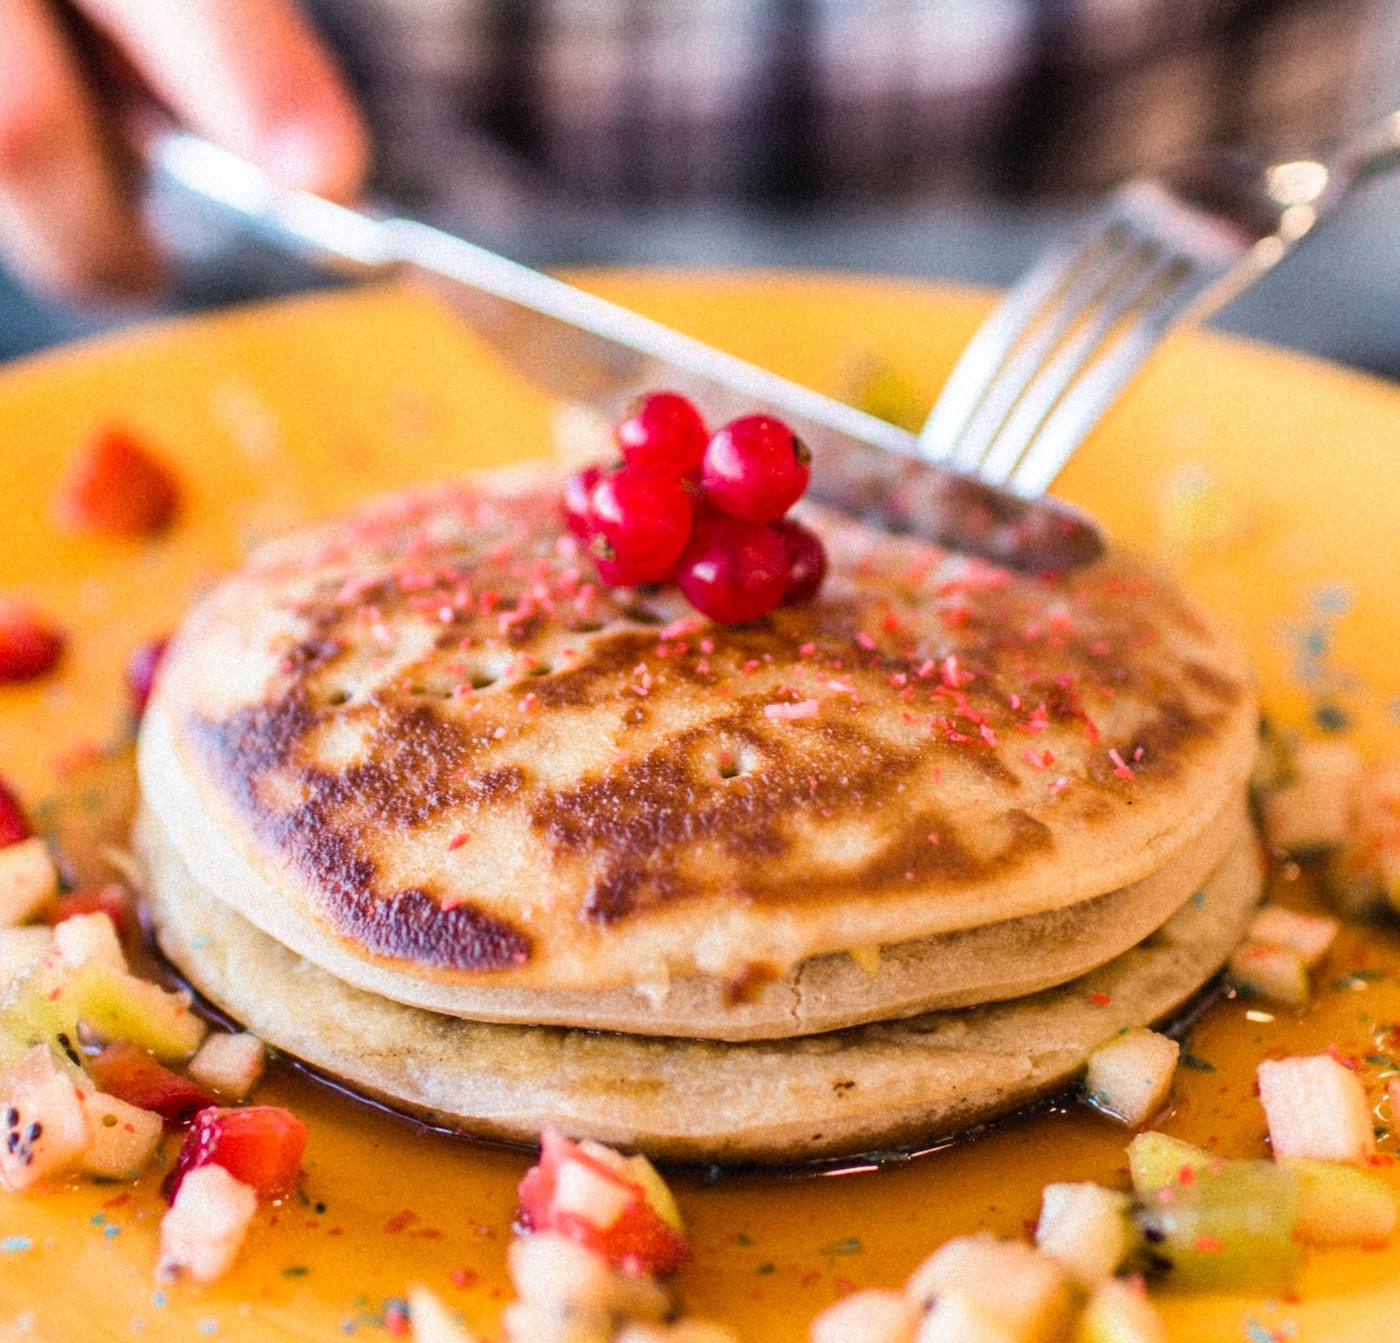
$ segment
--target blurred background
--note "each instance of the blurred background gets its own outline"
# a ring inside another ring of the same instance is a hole
[[[530,264],[824,268],[1005,285],[1090,201],[1120,179],[1205,144],[1236,144],[1283,156],[1310,149],[1400,106],[1400,4],[1395,0],[309,0],[308,8],[339,54],[377,132],[376,204],[419,216]],[[1276,272],[1221,313],[1213,324],[1400,378],[1400,173],[1367,186]],[[180,259],[178,285],[160,312],[188,311],[293,291],[326,281],[205,210],[169,192],[151,200],[153,219]],[[39,302],[0,271],[0,360],[151,316],[146,312],[80,312]]]

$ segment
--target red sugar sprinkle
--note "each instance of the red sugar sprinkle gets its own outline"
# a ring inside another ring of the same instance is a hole
[[[876,642],[872,636],[862,630],[856,634],[855,639],[858,645],[867,651],[873,651],[876,646]]]
[[[927,837],[927,842],[931,845],[936,846],[941,843],[941,837],[935,832],[930,832]]]
[[[1223,1251],[1225,1247],[1223,1242],[1216,1236],[1204,1235],[1197,1238],[1194,1243],[1194,1249],[1199,1253],[1218,1253]]]
[[[405,1209],[396,1214],[385,1223],[382,1229],[385,1234],[395,1234],[403,1230],[417,1219],[417,1214],[411,1210]]]
[[[1093,1004],[1097,1006],[1105,1006],[1111,1003],[1112,999],[1110,995],[1104,993],[1099,991],[1095,991],[1090,994],[1090,999]]]
[[[1123,760],[1117,748],[1111,748],[1108,753],[1114,767],[1113,773],[1116,777],[1124,779],[1132,779],[1134,775],[1132,769]]]
[[[460,848],[470,840],[470,834],[466,832],[460,832],[452,837],[447,844],[447,851],[454,851]]]
[[[480,1275],[476,1270],[469,1268],[462,1268],[453,1271],[450,1275],[450,1280],[455,1288],[464,1289],[472,1287],[479,1281]]]

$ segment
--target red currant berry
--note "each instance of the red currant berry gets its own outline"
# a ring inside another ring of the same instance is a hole
[[[627,586],[664,581],[671,576],[689,536],[693,520],[690,499],[681,481],[673,476],[629,466],[603,476],[592,492],[589,506],[594,527],[588,544],[601,578],[611,586]]]
[[[766,414],[740,418],[722,427],[708,442],[703,461],[703,483],[712,506],[735,518],[757,523],[779,519],[804,493],[810,476],[810,453],[803,441],[783,422]]]
[[[615,429],[615,437],[627,464],[683,477],[700,465],[709,435],[699,410],[686,398],[674,392],[657,391],[639,399]]]
[[[591,465],[570,476],[565,484],[561,504],[563,520],[571,532],[585,541],[591,536],[593,528],[591,505],[592,492],[603,477],[603,468]]]
[[[788,551],[780,535],[770,527],[720,515],[697,521],[677,569],[676,580],[687,600],[702,614],[718,623],[733,624],[753,620],[773,609],[781,600],[789,580]]]
[[[820,538],[806,526],[790,518],[782,518],[770,525],[783,540],[788,555],[789,573],[788,585],[781,600],[781,605],[790,606],[806,604],[816,595],[827,573],[827,556]]]

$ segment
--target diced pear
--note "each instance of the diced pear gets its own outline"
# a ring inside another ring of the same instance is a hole
[[[1008,1337],[1022,1343],[1038,1343],[1055,1338],[1068,1320],[1070,1309],[1069,1279],[1058,1263],[1022,1241],[1002,1241],[985,1232],[951,1239],[917,1268],[905,1288],[908,1298],[922,1309],[949,1296],[962,1297],[977,1316],[992,1318]],[[961,1320],[959,1315],[938,1328],[950,1328]],[[924,1329],[916,1336],[924,1343]]]
[[[1078,1321],[1073,1343],[1167,1343],[1166,1327],[1160,1315],[1147,1296],[1140,1279],[1129,1280],[1110,1278],[1098,1284],[1088,1300]]]
[[[1261,794],[1259,802],[1265,838],[1271,846],[1296,855],[1345,845],[1352,831],[1357,794],[1364,768],[1360,754],[1350,742],[1336,739],[1303,742],[1293,753],[1289,778]]]
[[[1297,1179],[1300,1229],[1306,1240],[1317,1245],[1355,1244],[1387,1240],[1397,1226],[1397,1205],[1395,1196],[1385,1182],[1374,1175],[1350,1165],[1307,1159],[1292,1159],[1284,1163]]]
[[[1195,1172],[1191,1178],[1139,1195],[1135,1210],[1143,1268],[1169,1286],[1198,1290],[1249,1290],[1264,1293],[1286,1289],[1294,1279],[1300,1262],[1297,1187],[1291,1172],[1273,1162],[1229,1160]]]
[[[413,1343],[478,1343],[478,1336],[455,1318],[453,1312],[429,1289],[421,1285],[409,1287],[407,1295]]]
[[[1266,1117],[1272,1149],[1276,1159],[1311,1158],[1327,1161],[1362,1163],[1376,1150],[1373,1120],[1359,1077],[1327,1054],[1261,1061],[1257,1072],[1260,1098]]]
[[[1236,987],[1251,995],[1288,1005],[1303,1006],[1309,1001],[1311,989],[1306,962],[1301,952],[1292,945],[1279,945],[1247,940],[1234,951],[1228,964],[1227,975]]]
[[[1148,1130],[1135,1135],[1127,1149],[1131,1182],[1136,1193],[1143,1194],[1177,1183],[1185,1183],[1197,1173],[1221,1164],[1221,1159],[1206,1150],[1164,1133]]]
[[[1054,1183],[1044,1186],[1040,1215],[1035,1234],[1037,1248],[1061,1264],[1076,1282],[1090,1286],[1114,1275],[1125,1258],[1132,1242],[1129,1195],[1097,1184],[1087,1183]]]
[[[0,928],[0,999],[2,999],[9,985],[17,975],[43,956],[52,944],[52,930],[45,925],[28,925],[10,928]]]
[[[36,916],[57,894],[59,875],[45,841],[38,835],[0,849],[0,927],[18,926]]]
[[[158,1148],[164,1129],[164,1122],[161,1116],[100,1092],[88,1092],[82,1101],[91,1140],[79,1163],[84,1173],[116,1179],[134,1178],[149,1162]]]
[[[1084,1096],[1096,1108],[1134,1128],[1143,1124],[1162,1106],[1170,1089],[1180,1051],[1180,1045],[1174,1040],[1142,1027],[1131,1027],[1120,1032],[1089,1054],[1083,1084]]]
[[[194,1081],[224,1099],[243,1100],[249,1095],[262,1073],[266,1059],[266,1049],[261,1039],[248,1032],[229,1033],[219,1031],[208,1035],[185,1070]]]
[[[57,1061],[48,1045],[36,1045],[18,1064],[0,1070],[0,1185],[14,1193],[25,1191],[48,1175],[63,1170],[78,1161],[89,1145],[90,1135],[83,1106],[68,1070]]]
[[[189,995],[183,992],[167,992],[155,984],[93,961],[72,972],[70,983],[80,1019],[105,1041],[124,1040],[139,1046],[163,1061],[183,1061],[195,1052],[208,1030],[204,1022],[191,1011]]]
[[[187,1173],[161,1222],[158,1276],[167,1278],[185,1274],[198,1283],[213,1283],[230,1268],[245,1239],[257,1207],[256,1192],[212,1162]]]
[[[822,1312],[813,1320],[810,1330],[810,1343],[910,1343],[921,1315],[918,1305],[901,1293],[877,1288],[851,1293]]]
[[[91,962],[95,962],[122,974],[128,973],[128,966],[116,927],[110,915],[104,912],[71,916],[57,924],[53,930],[53,941],[60,957],[71,971]]]
[[[1297,950],[1308,968],[1314,967],[1321,959],[1335,938],[1339,929],[1338,921],[1327,917],[1305,915],[1277,905],[1265,905],[1256,914],[1247,931],[1247,941],[1275,946],[1289,946]]]
[[[601,1230],[607,1230],[616,1224],[628,1208],[636,1204],[636,1194],[625,1185],[605,1176],[579,1160],[565,1160],[559,1166],[556,1177],[554,1202],[558,1212],[576,1216]]]

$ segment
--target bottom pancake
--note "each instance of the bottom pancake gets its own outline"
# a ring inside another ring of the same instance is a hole
[[[643,1037],[563,1028],[475,1023],[405,1006],[346,985],[261,933],[222,903],[168,878],[152,884],[152,912],[161,948],[204,996],[271,1044],[367,1095],[435,1123],[484,1137],[531,1141],[548,1125],[666,1159],[725,1163],[799,1161],[924,1141],[1009,1113],[1070,1083],[1092,1049],[1125,1026],[1160,1023],[1206,985],[1241,939],[1260,895],[1261,870],[1252,834],[1240,840],[1192,898],[1147,940],[1068,984],[1006,1003],[948,1011],[792,1040],[735,1043]]]

